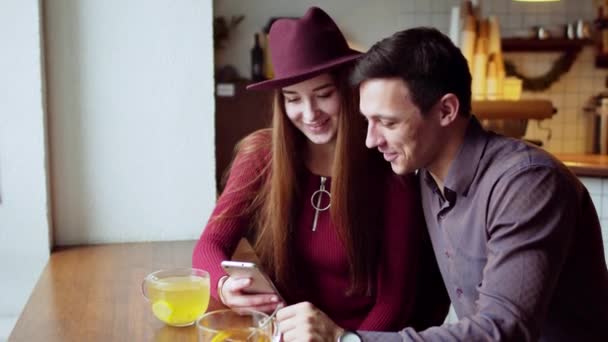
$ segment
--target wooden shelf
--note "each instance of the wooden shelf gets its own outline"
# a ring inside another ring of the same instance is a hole
[[[554,51],[575,52],[579,52],[583,46],[590,45],[593,43],[591,39],[573,39],[553,38],[543,39],[517,38],[502,38],[501,43],[503,52],[549,52]]]
[[[595,58],[595,66],[599,68],[608,68],[608,55],[606,54],[598,54]]]
[[[544,100],[531,99],[529,100],[494,100],[472,101],[472,111],[479,119],[530,119],[541,120],[551,118],[557,111],[550,100]]]

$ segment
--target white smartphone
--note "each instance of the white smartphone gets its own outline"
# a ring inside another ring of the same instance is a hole
[[[221,265],[226,272],[232,277],[239,278],[251,278],[252,282],[248,288],[243,292],[259,294],[276,294],[282,302],[284,301],[280,294],[266,273],[264,273],[254,262],[232,261],[221,261]]]

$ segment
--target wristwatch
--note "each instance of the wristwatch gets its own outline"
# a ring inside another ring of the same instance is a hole
[[[338,338],[338,342],[362,342],[362,339],[360,335],[353,331],[347,331],[345,330]]]

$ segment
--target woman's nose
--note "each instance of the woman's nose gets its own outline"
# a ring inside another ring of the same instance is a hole
[[[306,101],[304,110],[304,121],[307,122],[313,122],[316,118],[318,115],[318,109],[316,103],[313,101]]]

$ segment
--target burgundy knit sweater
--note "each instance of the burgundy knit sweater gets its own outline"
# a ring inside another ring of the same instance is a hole
[[[395,176],[372,180],[380,186],[386,186],[385,219],[372,229],[382,236],[379,261],[375,287],[371,296],[359,295],[345,295],[350,283],[347,256],[330,217],[329,210],[320,212],[316,231],[311,231],[315,212],[311,204],[310,197],[320,187],[320,177],[306,170],[299,181],[303,190],[300,216],[295,226],[297,231],[294,262],[298,275],[299,292],[303,294],[303,300],[307,300],[322,310],[339,325],[348,329],[386,331],[394,331],[409,325],[412,319],[422,234],[425,229],[422,214],[416,201],[417,186],[413,176],[400,180]],[[262,171],[264,164],[269,162],[269,151],[261,151],[259,156],[250,157],[237,156],[232,166],[225,190],[218,200],[210,220],[194,249],[192,263],[194,267],[206,270],[210,273],[212,289],[216,288],[218,280],[225,274],[220,265],[221,261],[229,259],[240,240],[246,233],[249,227],[250,218],[242,214],[248,203],[244,203],[233,190],[245,187],[246,191],[259,191],[262,182],[246,185]],[[214,216],[226,210],[235,218],[213,220]],[[328,191],[332,183],[329,178],[326,184]],[[212,295],[217,297],[216,291],[211,291]]]

